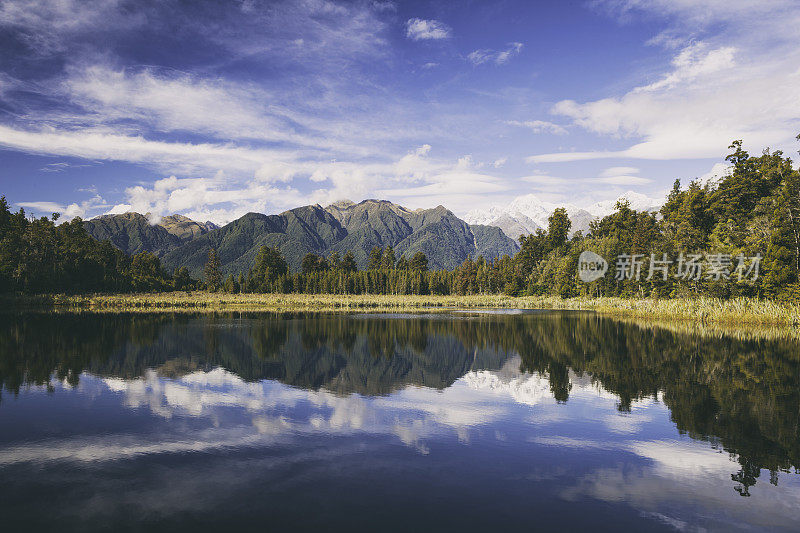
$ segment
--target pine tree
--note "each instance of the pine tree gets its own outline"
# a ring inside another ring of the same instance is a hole
[[[344,256],[341,262],[340,267],[342,271],[347,272],[356,272],[358,269],[358,267],[352,252],[348,251]]]
[[[233,274],[229,274],[225,281],[223,286],[224,292],[232,294],[238,292],[237,284],[233,276]]]
[[[220,288],[222,281],[222,274],[220,268],[220,263],[217,251],[215,247],[212,247],[209,252],[208,259],[204,269],[204,272],[208,289],[212,292],[217,292]]]
[[[272,247],[262,246],[256,258],[248,286],[249,290],[256,292],[267,292],[270,286],[274,284],[277,279],[288,274],[288,266],[280,251],[276,248]]]
[[[550,250],[559,248],[565,244],[568,238],[571,222],[565,208],[556,208],[552,215],[548,219],[548,244]]]
[[[174,290],[179,291],[184,290],[189,291],[192,287],[192,280],[189,274],[188,268],[184,266],[176,269],[173,278],[173,284]]]
[[[382,257],[382,268],[387,270],[391,270],[395,269],[396,261],[394,250],[390,245],[385,250]]]
[[[410,269],[419,272],[424,272],[428,270],[428,260],[426,255],[422,252],[417,252],[413,255],[409,265]]]
[[[368,266],[368,270],[376,270],[382,268],[383,264],[383,250],[378,247],[373,247],[370,253],[369,261]]]

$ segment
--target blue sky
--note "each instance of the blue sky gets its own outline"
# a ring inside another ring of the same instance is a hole
[[[224,223],[250,211],[273,213],[298,205],[380,197],[414,208],[443,204],[459,214],[533,194],[545,201],[587,205],[631,190],[657,198],[679,177],[683,181],[725,173],[723,161],[730,140],[741,138],[753,153],[767,146],[796,155],[800,118],[800,6],[795,0],[749,2],[738,0],[663,0],[399,2],[310,0],[287,2],[238,1],[0,0],[0,194],[37,215],[59,210],[68,217],[134,210],[162,215],[176,212]]]

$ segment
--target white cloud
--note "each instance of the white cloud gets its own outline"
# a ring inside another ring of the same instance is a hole
[[[49,216],[52,212],[60,214],[59,223],[69,221],[76,217],[87,218],[100,210],[107,209],[109,206],[100,195],[95,195],[79,203],[73,203],[66,205],[57,202],[47,201],[28,201],[18,202],[14,205],[30,210],[36,213],[44,214]]]
[[[651,182],[650,179],[637,176],[639,169],[634,167],[613,167],[603,170],[596,179],[598,182],[616,185],[628,186],[646,184]]]
[[[650,179],[637,176],[625,175],[620,175],[618,176],[609,176],[596,178],[598,182],[616,185],[626,186],[647,184],[651,182]]]
[[[721,22],[735,22],[739,24],[759,24],[776,16],[786,18],[787,12],[792,13],[797,4],[792,0],[771,0],[759,2],[753,2],[749,0],[707,0],[700,2],[693,0],[597,0],[595,4],[604,7],[613,14],[619,16],[623,22],[630,22],[632,16],[639,14],[654,15],[666,17],[675,17],[681,22],[667,30],[673,34],[693,32]],[[790,28],[782,28],[783,31],[795,31]]]
[[[708,172],[697,178],[700,184],[703,185],[724,177],[730,175],[732,168],[728,163],[716,163]]]
[[[264,165],[275,161],[282,155],[288,157],[292,152],[270,149],[254,149],[226,144],[166,142],[148,140],[140,136],[121,135],[107,128],[90,128],[72,131],[68,130],[44,129],[29,131],[0,125],[0,146],[37,154],[67,156],[106,161],[112,160],[151,164],[161,169],[187,174],[224,168],[251,174]]]
[[[209,134],[221,139],[256,139],[273,142],[284,141],[303,143],[309,138],[293,135],[279,116],[284,111],[274,105],[276,98],[260,88],[243,86],[212,79],[196,79],[181,73],[159,74],[150,70],[128,71],[112,69],[101,65],[94,65],[81,69],[73,69],[62,85],[63,95],[83,108],[88,114],[101,117],[103,122],[132,121],[148,124],[158,131],[165,132],[182,130],[198,134]]]
[[[62,172],[71,165],[69,163],[63,162],[53,163],[47,164],[39,170],[45,172]]]
[[[510,120],[504,122],[508,125],[527,128],[537,134],[544,133],[551,133],[557,135],[565,135],[568,133],[565,128],[552,122],[539,120],[525,121]]]
[[[570,178],[553,176],[546,174],[534,174],[520,178],[521,181],[535,184],[541,187],[545,186],[552,191],[560,190],[565,191],[571,186],[578,184],[590,185],[600,183],[628,186],[646,184],[651,182],[652,180],[637,175],[640,169],[633,167],[612,167],[604,170],[595,177],[574,177]]]
[[[424,40],[435,40],[446,39],[451,36],[451,29],[444,24],[436,20],[428,20],[417,18],[411,18],[406,23],[406,36],[410,39],[415,41]]]
[[[654,43],[674,45],[683,36],[682,45],[674,54],[669,68],[655,80],[630,89],[625,94],[582,103],[571,100],[560,101],[551,109],[554,114],[569,118],[578,126],[598,135],[632,139],[633,143],[626,149],[610,151],[597,150],[540,154],[529,157],[529,161],[538,163],[574,161],[605,158],[668,159],[720,158],[732,140],[743,139],[749,146],[791,149],[800,121],[800,69],[800,50],[796,44],[800,39],[800,5],[780,0],[755,4],[751,2],[668,2],[660,0],[604,2],[627,20],[641,13],[674,21]],[[695,37],[702,30],[702,41]]]
[[[496,159],[491,165],[495,168],[500,168],[504,166],[507,163],[508,159],[507,157],[501,157],[503,158]]]
[[[183,178],[173,175],[156,181],[150,185],[135,185],[125,189],[123,201],[112,207],[104,205],[102,212],[97,205],[94,213],[90,213],[92,206],[87,206],[81,214],[118,213],[132,211],[152,214],[154,219],[178,212],[196,220],[210,220],[222,225],[249,212],[272,213],[311,203],[327,204],[343,198],[360,199],[371,197],[381,197],[417,208],[442,204],[454,209],[467,209],[484,199],[485,195],[509,190],[506,180],[475,170],[483,165],[473,163],[471,156],[460,157],[456,161],[431,158],[431,145],[425,144],[411,151],[394,162],[376,163],[331,162],[325,163],[303,162],[269,162],[255,170],[255,178],[236,179],[219,170],[213,177]],[[305,175],[312,183],[324,183],[326,187],[303,194],[285,178]]]
[[[34,202],[18,202],[16,205],[23,208],[32,209],[38,212],[59,212],[65,209],[63,205],[55,202],[45,201],[36,201]]]
[[[120,0],[4,0],[0,5],[0,27],[17,29],[26,43],[34,50],[39,53],[47,54],[65,50],[65,37],[96,29],[101,27],[107,30],[138,27],[146,23],[146,18],[143,13],[124,9]]]
[[[394,2],[390,1],[380,1],[374,0],[371,5],[375,9],[379,11],[389,11],[393,12],[398,10],[397,6]]]
[[[250,143],[254,141],[303,151],[310,155],[336,152],[358,156],[374,154],[376,147],[364,148],[363,139],[379,140],[383,135],[376,124],[355,127],[362,119],[361,115],[350,114],[349,106],[340,102],[334,107],[310,98],[301,105],[295,101],[298,95],[294,89],[289,95],[280,90],[269,91],[261,86],[215,78],[193,76],[179,72],[148,69],[116,69],[100,63],[69,68],[64,79],[52,89],[53,95],[71,103],[79,111],[28,118],[52,124],[55,117],[63,128],[75,124],[104,126],[119,132],[130,132],[149,136],[153,133],[189,132],[225,142]],[[331,109],[336,109],[347,116],[331,116]]]
[[[503,50],[483,49],[475,50],[468,55],[467,58],[473,65],[480,65],[485,63],[492,62],[497,65],[501,65],[507,62],[512,56],[520,53],[523,47],[523,43],[518,42],[509,43],[508,48]]]
[[[604,170],[599,174],[599,177],[609,177],[619,175],[639,174],[639,169],[635,167],[612,167]]]
[[[651,84],[635,89],[639,91],[654,91],[674,87],[680,83],[690,81],[702,76],[711,74],[735,67],[734,55],[736,50],[734,47],[725,47],[709,50],[709,44],[702,42],[695,42],[683,49],[672,61],[673,70],[661,79]]]
[[[114,213],[132,211],[142,213],[151,213],[154,221],[167,214],[180,213],[200,221],[210,220],[222,225],[251,212],[270,212],[281,211],[305,203],[302,195],[292,187],[278,187],[264,183],[252,182],[238,184],[229,182],[222,173],[212,178],[179,178],[172,176],[157,181],[150,187],[138,185],[125,189],[125,203],[115,206],[108,213]]]

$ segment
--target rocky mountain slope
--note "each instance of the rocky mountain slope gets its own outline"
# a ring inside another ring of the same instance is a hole
[[[170,233],[178,237],[182,242],[186,242],[198,237],[218,228],[218,226],[212,222],[199,223],[183,215],[177,214],[169,216],[162,217],[158,225],[164,228]]]

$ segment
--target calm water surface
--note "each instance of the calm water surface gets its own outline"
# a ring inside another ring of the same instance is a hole
[[[206,529],[357,531],[499,530],[550,531],[699,531],[800,530],[800,432],[800,343],[779,334],[731,335],[621,322],[584,313],[523,313],[519,314],[371,315],[54,315],[0,316],[0,515],[4,531]]]

